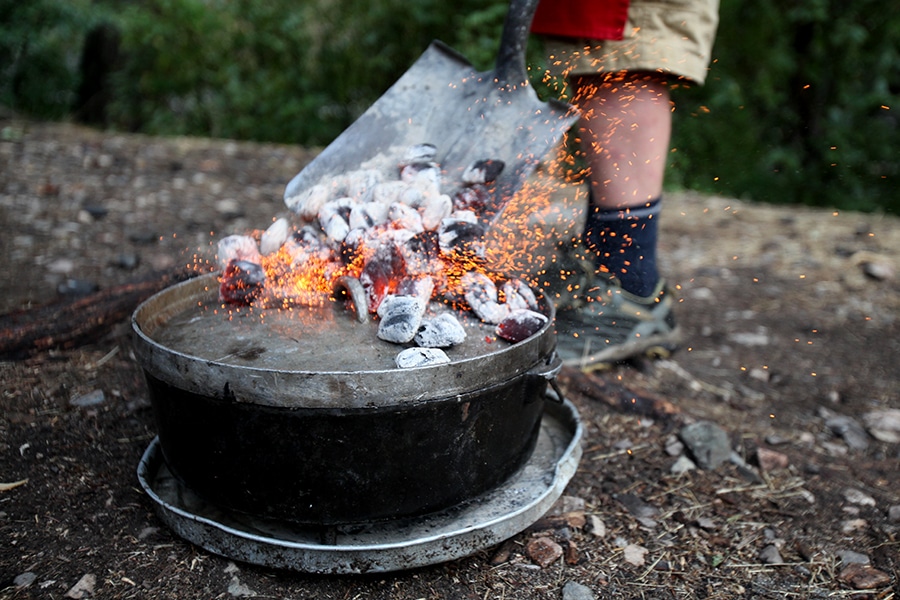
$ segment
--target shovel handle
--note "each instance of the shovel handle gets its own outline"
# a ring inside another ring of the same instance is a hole
[[[505,20],[495,67],[495,76],[498,83],[502,86],[517,86],[529,82],[526,69],[525,54],[532,21],[539,0],[510,0],[510,5]]]

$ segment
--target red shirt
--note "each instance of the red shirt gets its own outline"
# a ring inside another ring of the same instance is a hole
[[[536,10],[531,29],[533,33],[555,36],[593,39],[618,40],[622,39],[629,4],[629,0],[542,0]]]

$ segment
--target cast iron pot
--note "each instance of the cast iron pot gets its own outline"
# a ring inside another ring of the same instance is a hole
[[[312,359],[298,348],[309,349],[302,331],[285,336],[274,314],[263,327],[257,317],[231,317],[216,303],[217,275],[211,274],[170,287],[145,301],[133,315],[135,352],[149,387],[163,456],[174,475],[199,495],[221,507],[261,517],[310,524],[334,525],[419,516],[473,499],[506,480],[528,461],[538,436],[548,383],[560,369],[552,326],[553,304],[541,299],[549,324],[517,345],[475,338],[468,348],[457,349],[450,364],[409,369],[382,367],[368,355],[380,344],[372,328],[356,322],[332,302],[322,310],[334,313],[307,327],[327,332],[310,344],[328,345]],[[190,338],[187,352],[177,343],[160,342],[168,328],[176,331],[175,339]],[[319,365],[341,355],[335,370],[305,369],[306,362]],[[185,333],[178,319],[202,323]],[[207,318],[183,318],[203,311]],[[327,333],[332,328],[350,333]]]

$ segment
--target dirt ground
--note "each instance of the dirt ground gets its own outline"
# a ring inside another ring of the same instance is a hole
[[[900,219],[885,216],[759,205],[687,192],[668,194],[662,220],[662,268],[679,290],[678,318],[688,333],[684,349],[668,359],[620,365],[592,376],[676,406],[675,415],[642,416],[569,390],[584,424],[583,459],[565,494],[575,500],[575,513],[457,561],[401,572],[355,576],[320,576],[237,563],[184,542],[161,523],[134,475],[139,459],[156,432],[145,384],[130,348],[127,322],[117,323],[103,339],[83,347],[0,362],[0,484],[0,598],[381,598],[402,599],[578,598],[587,589],[595,598],[894,598],[900,590],[900,449],[890,410],[900,409],[900,226]],[[312,155],[302,148],[198,139],[165,139],[102,133],[69,125],[0,120],[0,314],[56,301],[59,290],[106,288],[187,263],[223,234],[265,227],[280,210],[282,188]],[[709,420],[729,433],[735,459],[714,469],[674,473],[679,429],[696,420]],[[543,568],[527,544],[538,536],[550,539],[568,552]]]

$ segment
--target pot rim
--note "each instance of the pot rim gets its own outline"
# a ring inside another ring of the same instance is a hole
[[[315,371],[274,369],[232,364],[199,357],[162,345],[145,332],[166,322],[218,288],[217,273],[210,273],[174,285],[155,294],[139,305],[132,315],[133,345],[138,362],[147,373],[168,384],[189,392],[241,402],[287,408],[370,408],[394,406],[447,398],[454,399],[460,395],[528,374],[555,360],[554,306],[543,294],[538,295],[549,321],[534,335],[516,344],[505,344],[494,351],[477,356],[455,360],[447,364],[401,369]]]

